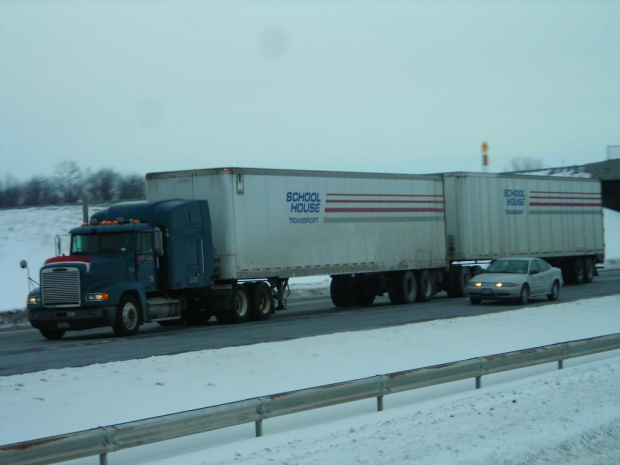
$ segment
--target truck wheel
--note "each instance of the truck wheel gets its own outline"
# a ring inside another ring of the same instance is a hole
[[[431,300],[434,294],[434,278],[428,271],[424,270],[416,274],[417,282],[417,300],[424,302]]]
[[[116,320],[113,329],[117,336],[131,336],[137,334],[140,324],[140,314],[139,305],[134,297],[130,295],[124,295],[121,299],[117,307]]]
[[[39,330],[43,337],[50,340],[56,340],[60,339],[64,336],[65,332],[64,330],[53,330],[41,329]]]
[[[237,284],[233,289],[230,305],[228,309],[221,312],[216,315],[218,322],[228,324],[237,324],[247,322],[249,315],[249,295],[246,286],[242,284]]]
[[[572,279],[571,281],[575,284],[582,284],[584,281],[584,261],[580,258],[575,258],[572,263]]]
[[[376,296],[376,292],[373,286],[368,285],[364,287],[360,286],[356,286],[355,291],[355,304],[358,306],[369,306],[373,304],[375,300]]]
[[[399,302],[399,303],[408,304],[415,302],[417,295],[417,283],[416,278],[414,273],[410,271],[406,271],[398,274],[397,279],[396,296]]]
[[[264,282],[258,282],[253,286],[252,293],[252,297],[251,316],[253,320],[260,321],[266,320],[270,318],[274,310],[274,303],[271,288]]]
[[[518,304],[524,305],[528,303],[529,299],[529,288],[527,284],[524,284],[521,289],[521,291],[517,300]]]
[[[593,281],[595,272],[595,268],[594,263],[591,257],[585,257],[583,260],[584,272],[583,279],[583,283],[590,283]]]
[[[351,288],[348,276],[338,275],[333,276],[330,284],[330,296],[333,303],[336,307],[346,307],[351,306],[354,304],[351,297],[352,295]]]
[[[558,300],[560,291],[560,286],[559,281],[555,280],[552,286],[551,293],[547,295],[548,300],[550,301],[554,301]]]

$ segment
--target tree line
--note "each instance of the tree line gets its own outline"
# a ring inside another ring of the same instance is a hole
[[[75,162],[67,161],[58,164],[55,168],[54,174],[47,176],[36,176],[24,182],[19,182],[7,176],[5,180],[0,180],[0,208],[30,207],[63,204],[73,204],[81,201],[84,189],[87,193],[89,202],[111,202],[127,200],[145,199],[145,182],[143,176],[133,175],[122,175],[111,169],[101,169],[95,172],[84,171]]]

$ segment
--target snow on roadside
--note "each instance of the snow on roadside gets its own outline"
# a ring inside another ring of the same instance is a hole
[[[292,390],[491,354],[606,334],[620,331],[620,295],[470,317],[436,321],[368,331],[345,333],[127,361],[0,377],[0,443],[15,442]],[[484,390],[474,391],[472,380],[386,397],[387,412],[373,414],[373,401],[365,401],[266,421],[264,438],[251,440],[253,427],[247,425],[113,454],[114,464],[158,463],[162,464],[211,463],[391,463],[395,465],[415,463],[544,463],[545,453],[566,454],[566,448],[585,447],[606,440],[604,447],[620,456],[617,428],[620,417],[620,359],[612,354],[592,366],[571,360],[561,373],[548,366],[529,369],[539,376],[526,381],[523,374],[504,373],[483,378]]]

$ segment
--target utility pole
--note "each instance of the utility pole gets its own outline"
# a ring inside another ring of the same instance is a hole
[[[486,141],[483,141],[481,148],[482,150],[482,160],[483,172],[487,172],[489,163],[488,152],[489,147]]]

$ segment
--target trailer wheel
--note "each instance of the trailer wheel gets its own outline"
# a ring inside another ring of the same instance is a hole
[[[586,257],[583,259],[584,271],[583,282],[586,283],[590,283],[593,281],[595,273],[595,268],[594,263],[591,257]]]
[[[416,274],[417,282],[417,300],[424,302],[431,300],[435,292],[434,278],[428,271],[424,270]]]
[[[249,296],[247,288],[244,284],[236,284],[233,289],[229,308],[221,312],[216,315],[218,322],[228,324],[239,324],[247,321],[249,316]]]
[[[252,320],[261,321],[269,319],[274,311],[274,302],[270,286],[264,282],[258,282],[253,286],[252,293],[252,304],[250,310]]]
[[[376,293],[374,287],[370,286],[356,286],[355,291],[355,304],[359,306],[369,306],[373,304],[376,297]]]
[[[417,283],[415,274],[410,271],[405,271],[397,274],[397,279],[395,292],[398,303],[405,304],[410,304],[416,301],[417,295]]]
[[[336,307],[346,307],[354,305],[351,282],[349,277],[344,275],[337,275],[332,277],[330,285],[330,296],[333,303]]]
[[[43,337],[50,340],[56,340],[60,339],[64,336],[65,332],[64,330],[55,330],[41,329],[39,330]]]
[[[472,276],[469,267],[465,266],[455,266],[450,271],[450,275],[452,288],[448,295],[451,297],[468,297],[467,286],[468,282]]]
[[[117,336],[131,336],[137,334],[140,324],[140,314],[139,305],[134,297],[130,295],[124,295],[121,299],[117,307],[116,320],[113,329]]]
[[[572,275],[572,280],[571,278],[572,283],[577,284],[582,284],[584,281],[584,262],[580,257],[573,259],[571,267]]]

